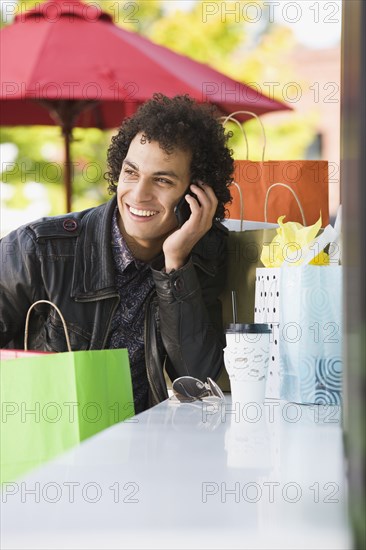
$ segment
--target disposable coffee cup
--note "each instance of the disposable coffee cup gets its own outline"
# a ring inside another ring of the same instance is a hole
[[[227,345],[224,351],[224,355],[225,367],[228,373],[230,381],[232,400],[233,406],[237,403],[244,405],[248,403],[254,403],[263,404],[265,397],[265,392],[269,361],[269,348],[272,330],[269,324],[261,323],[250,324],[232,323],[227,327],[226,334],[226,339]]]

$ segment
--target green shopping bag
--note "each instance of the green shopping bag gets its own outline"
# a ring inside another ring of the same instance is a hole
[[[0,370],[1,386],[1,417],[0,421],[1,437],[0,457],[1,461],[1,483],[11,481],[76,445],[87,438],[116,423],[124,420],[134,415],[133,395],[128,353],[126,349],[83,351],[34,355],[1,362]]]

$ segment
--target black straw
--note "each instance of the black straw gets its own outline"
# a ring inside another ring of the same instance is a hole
[[[235,290],[233,290],[231,291],[232,303],[233,321],[234,324],[238,323],[237,322],[237,294]]]

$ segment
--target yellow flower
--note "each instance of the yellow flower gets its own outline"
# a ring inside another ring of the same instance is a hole
[[[329,260],[329,255],[323,251],[321,251],[310,263],[309,261],[309,265],[318,265],[316,266],[325,265],[329,265],[330,261]]]
[[[276,230],[277,234],[274,238],[271,243],[263,245],[261,260],[265,267],[280,267],[285,261],[289,264],[293,265],[297,265],[301,264],[306,254],[311,250],[310,246],[312,242],[316,237],[321,227],[321,215],[317,222],[311,226],[306,227],[296,222],[290,222],[284,223],[285,215],[278,218],[279,228]],[[329,258],[326,253],[320,252],[310,263],[313,265],[329,265]]]

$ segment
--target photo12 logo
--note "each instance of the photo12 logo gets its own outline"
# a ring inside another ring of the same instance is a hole
[[[271,504],[282,501],[289,503],[296,503],[303,499],[311,500],[317,503],[321,502],[335,504],[339,503],[339,492],[340,488],[338,484],[334,482],[327,482],[323,484],[315,482],[310,486],[303,487],[298,482],[288,482],[284,484],[279,482],[270,481],[261,483],[255,482],[240,483],[239,481],[235,482],[223,482],[219,483],[211,481],[204,481],[201,486],[201,500],[204,504],[213,500],[218,500],[222,503],[233,502],[238,504],[243,502],[250,503],[256,503],[263,499]]]
[[[202,401],[202,423],[210,422],[219,416],[221,423],[254,425],[263,421],[272,424],[279,422],[283,422],[295,424],[303,420],[309,421],[311,423],[338,424],[341,422],[341,409],[340,405],[328,404],[321,405],[311,404],[305,406],[290,402],[286,403],[281,403],[278,401],[269,401],[262,404],[255,402],[241,403],[237,401],[230,404],[218,402],[213,403]]]
[[[271,1],[258,2],[254,1],[228,1],[203,1],[201,5],[202,15],[202,22],[206,23],[215,18],[220,17],[222,23],[230,22],[231,23],[274,23],[281,20],[288,24],[294,24],[299,22],[304,18],[314,23],[340,24],[340,2],[308,1],[297,2],[291,1],[287,2]]]
[[[1,84],[1,94],[3,99],[24,99],[41,98],[46,101],[63,100],[73,100],[96,101],[106,99],[113,101],[121,101],[126,102],[133,101],[140,88],[136,82],[132,81],[128,81],[120,82],[106,77],[104,85],[94,81],[86,82],[71,81],[57,82],[41,82],[37,81],[33,82],[31,86],[24,82],[3,81]]]
[[[102,10],[110,13],[115,23],[121,23],[138,24],[140,20],[136,17],[140,8],[139,3],[131,1],[107,3],[106,1],[100,2],[94,2],[90,0],[87,2],[76,2],[72,0],[49,0],[47,2],[37,2],[30,7],[29,3],[23,1],[7,0],[2,0],[2,17],[5,24],[11,23],[17,15],[19,21],[24,22],[31,8],[40,12],[34,19],[35,24],[45,20],[48,23],[58,23],[62,18],[66,19],[68,24],[73,23],[81,17],[89,23],[94,23],[100,20],[100,15]]]
[[[30,502],[40,503],[43,502],[55,504],[61,501],[66,502],[71,504],[84,502],[90,504],[95,504],[102,500],[112,502],[116,504],[123,503],[132,504],[136,504],[140,502],[138,495],[140,491],[140,485],[133,481],[124,482],[116,481],[111,485],[106,488],[99,483],[94,481],[90,481],[86,483],[82,483],[74,481],[67,481],[60,483],[53,481],[45,483],[35,482],[36,483],[24,482],[8,482],[3,484],[2,491],[2,503],[12,502],[16,498],[23,504]]]
[[[32,403],[23,401],[18,403],[13,401],[3,401],[1,404],[1,423],[11,422],[14,417],[20,417],[20,423],[33,423],[37,424],[43,422],[54,424],[59,422],[74,423],[78,423],[81,418],[84,422],[94,424],[99,422],[104,418],[113,418],[113,422],[118,422],[121,417],[127,417],[125,422],[139,422],[138,418],[134,417],[134,402],[125,403],[122,407],[118,402],[109,405],[106,410],[105,404],[102,405],[96,402],[89,402],[81,404],[78,402],[68,402],[58,403],[54,401],[45,403],[35,402]]]
[[[338,83],[334,82],[327,82],[322,84],[315,82],[306,86],[295,81],[282,83],[277,81],[267,81],[259,83],[253,81],[247,82],[245,86],[238,83],[229,86],[224,82],[206,81],[202,83],[202,100],[209,101],[210,97],[216,99],[219,97],[221,101],[233,101],[238,102],[243,101],[254,104],[263,100],[263,94],[273,100],[280,97],[285,102],[294,104],[300,101],[304,94],[310,91],[313,98],[313,103],[339,103],[340,99],[340,87]]]

